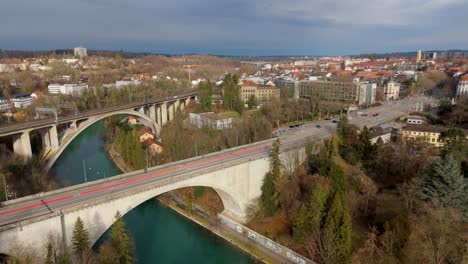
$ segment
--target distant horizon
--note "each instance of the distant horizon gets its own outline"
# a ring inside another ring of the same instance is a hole
[[[165,55],[171,56],[186,55],[207,55],[225,57],[341,57],[365,55],[381,55],[379,56],[396,54],[415,53],[419,50],[406,50],[383,52],[367,52],[352,54],[320,54],[292,53],[288,54],[285,52],[279,52],[280,54],[271,53],[271,54],[255,54],[254,50],[247,51],[243,54],[238,52],[239,50],[233,53],[210,52],[185,51],[177,52],[166,52],[154,50],[130,49],[95,48],[89,48],[83,45],[79,45],[69,48],[60,48],[38,49],[18,49],[4,48],[0,47],[0,51],[9,51],[32,52],[42,52],[65,51],[72,51],[76,47],[83,47],[90,51],[117,52],[124,52],[140,54]],[[442,52],[455,51],[468,52],[468,48],[450,48],[446,49],[436,49],[420,50],[423,52]]]

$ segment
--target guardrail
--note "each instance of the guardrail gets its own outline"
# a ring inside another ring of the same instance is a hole
[[[222,224],[227,227],[248,238],[251,242],[261,246],[266,249],[287,259],[293,263],[302,264],[316,264],[315,262],[286,247],[250,229],[239,223],[222,214],[218,215]]]

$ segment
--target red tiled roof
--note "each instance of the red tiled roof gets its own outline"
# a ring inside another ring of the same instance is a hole
[[[255,82],[247,80],[243,81],[242,80],[242,85],[240,86],[257,86],[257,84]]]

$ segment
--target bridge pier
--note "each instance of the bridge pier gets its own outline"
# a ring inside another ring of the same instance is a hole
[[[161,125],[165,125],[166,124],[168,120],[167,121],[168,116],[167,111],[167,103],[163,103],[160,107],[161,107]]]
[[[155,105],[151,105],[149,108],[149,115],[151,119],[157,122],[156,111],[156,107]]]
[[[175,113],[174,103],[171,103],[168,108],[169,120],[170,121],[172,121],[174,119]]]
[[[17,134],[13,136],[13,145],[14,153],[23,157],[28,158],[32,157],[32,152],[29,131],[25,131],[20,134]]]
[[[180,108],[181,112],[184,111],[185,107],[185,100],[181,100],[180,104]]]
[[[143,105],[142,107],[138,109],[138,112],[144,115],[145,115],[145,108]]]
[[[174,109],[175,115],[180,109],[180,101],[178,100],[177,99],[174,103]]]

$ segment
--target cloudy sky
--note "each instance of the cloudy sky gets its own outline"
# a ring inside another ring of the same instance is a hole
[[[372,52],[384,52],[438,49],[468,49],[468,0],[0,0],[0,49],[47,49],[70,48],[79,45],[92,49],[103,49],[174,53],[205,53],[231,55],[342,55]]]

